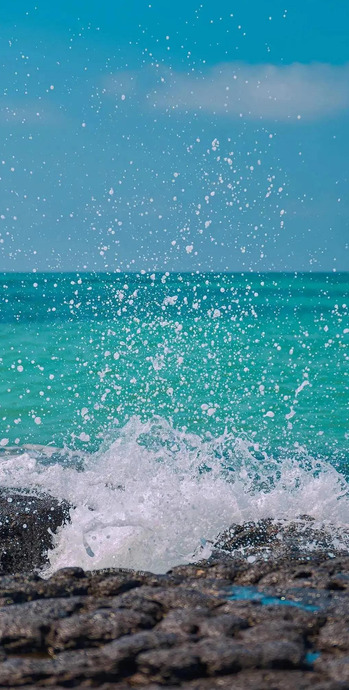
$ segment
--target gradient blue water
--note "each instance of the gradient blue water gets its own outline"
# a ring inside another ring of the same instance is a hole
[[[268,517],[289,520],[306,513],[333,536],[333,549],[347,549],[345,528],[348,523],[348,404],[349,274],[31,274],[0,274],[0,486],[46,492],[71,503],[70,521],[59,534],[50,557],[50,572],[70,564],[90,568],[120,566],[165,572],[172,565],[207,556],[218,534],[232,524]]]
[[[256,453],[265,449],[277,454],[286,449],[304,447],[310,452],[330,459],[345,471],[348,457],[348,332],[349,274],[150,274],[1,274],[0,279],[0,327],[1,331],[0,378],[1,441],[10,445],[33,443],[96,449],[110,429],[122,425],[135,413],[145,420],[157,415],[172,421],[174,427],[216,436],[226,428],[235,430],[252,442]]]

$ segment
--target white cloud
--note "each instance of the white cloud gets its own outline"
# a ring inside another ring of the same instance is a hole
[[[339,66],[317,63],[307,65],[296,63],[285,66],[276,66],[269,64],[250,65],[245,63],[233,62],[219,65],[205,72],[192,74],[170,71],[166,71],[166,79],[149,93],[147,99],[150,106],[165,110],[193,111],[254,120],[264,119],[286,121],[294,121],[300,118],[314,120],[333,116],[349,108],[349,64]]]

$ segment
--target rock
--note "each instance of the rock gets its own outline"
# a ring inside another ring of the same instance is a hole
[[[219,637],[223,636],[232,637],[235,633],[249,627],[249,624],[247,620],[233,613],[225,613],[213,615],[210,609],[202,609],[188,610],[175,609],[170,611],[158,625],[158,629],[164,631],[186,636],[190,635],[194,636],[198,639],[202,637]]]
[[[69,504],[59,502],[50,496],[46,495],[37,496],[6,489],[0,489],[0,574],[6,574],[26,572],[30,572],[45,565],[47,561],[46,553],[53,546],[52,535],[63,523],[69,519]]]
[[[164,649],[148,651],[140,654],[137,660],[137,665],[140,673],[154,680],[158,680],[163,684],[168,684],[173,683],[178,684],[181,680],[185,680],[205,675],[205,670],[200,658],[200,653],[195,645],[192,644],[169,650]]]
[[[321,659],[317,665],[317,670],[323,672],[327,676],[329,676],[331,680],[339,682],[347,683],[347,687],[349,687],[349,656],[347,655],[340,656],[335,658],[325,658]]]
[[[50,630],[50,621],[54,620],[58,627],[60,619],[72,614],[81,608],[83,604],[82,599],[78,597],[68,597],[64,599],[47,599],[24,603],[0,608],[0,643],[6,652],[11,651],[33,651],[42,649],[44,644],[43,635]]]
[[[317,556],[324,559],[339,555],[344,552],[348,553],[349,545],[349,530],[337,530],[334,526],[330,525],[326,528],[316,525],[314,519],[306,515],[301,515],[294,521],[266,519],[262,519],[256,522],[247,522],[242,525],[234,524],[219,536],[214,544],[214,549],[234,555],[242,554],[247,557],[268,555],[270,560],[276,556],[280,562],[281,557],[294,560],[304,560],[304,555],[308,552],[310,543],[313,558]]]
[[[0,689],[17,687],[29,690],[40,687],[62,690],[67,687],[109,690],[180,688],[187,690],[295,690],[347,690],[349,686],[349,602],[348,598],[349,556],[344,553],[330,554],[320,548],[307,551],[306,545],[294,547],[295,528],[271,521],[262,521],[255,526],[251,523],[228,531],[217,540],[219,546],[209,560],[174,568],[166,576],[120,569],[85,572],[80,568],[63,568],[46,580],[34,572],[0,575]],[[60,518],[65,519],[65,506],[54,505],[49,497],[33,497],[20,495],[13,514],[14,534],[29,506],[38,511],[31,524],[33,532],[39,520],[39,542],[32,536],[35,555],[28,553],[22,561],[29,568],[45,559],[45,516],[57,515],[56,528]],[[15,563],[19,556],[18,540],[11,555],[11,544],[7,534],[9,555]],[[302,517],[302,535],[310,535],[312,522]]]
[[[149,629],[153,628],[156,622],[156,618],[139,611],[111,608],[113,609],[98,609],[94,612],[75,615],[58,622],[57,623],[48,638],[48,643],[54,650],[84,647],[100,646],[103,642],[117,639],[124,636],[136,633],[143,629]]]
[[[327,652],[334,652],[338,650],[346,651],[349,655],[349,634],[348,619],[334,620],[330,617],[326,620],[326,625],[321,628],[318,640],[318,649]]]

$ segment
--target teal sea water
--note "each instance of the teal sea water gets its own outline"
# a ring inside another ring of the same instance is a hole
[[[349,402],[349,274],[157,274],[7,274],[0,275],[0,436],[2,484],[44,488],[73,502],[76,507],[71,526],[65,530],[52,557],[52,565],[137,565],[159,569],[184,559],[232,521],[272,514],[290,517],[305,511],[319,519],[345,524],[348,518]]]

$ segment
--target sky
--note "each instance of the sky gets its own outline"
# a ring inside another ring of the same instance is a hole
[[[0,14],[0,271],[349,271],[349,4],[341,0],[289,0],[209,1],[177,0],[176,4],[159,0],[59,0],[55,3],[27,0],[3,3]]]

